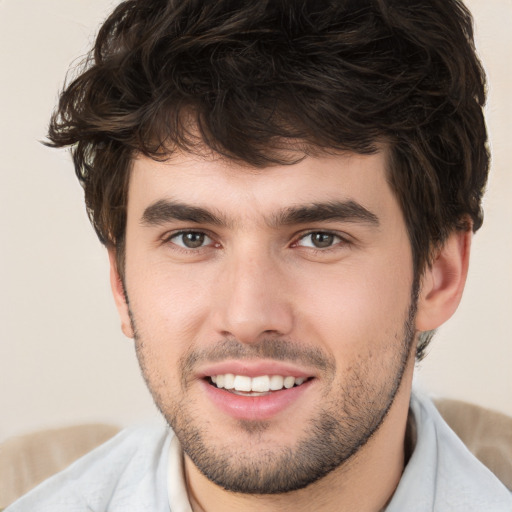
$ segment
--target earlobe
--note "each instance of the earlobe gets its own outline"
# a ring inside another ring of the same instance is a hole
[[[416,329],[421,332],[436,329],[453,315],[459,305],[465,285],[468,270],[472,231],[457,231],[452,232],[438,252],[431,266],[427,268],[421,280],[418,302],[418,307],[416,319]]]
[[[123,283],[117,267],[117,262],[115,249],[108,249],[110,268],[110,283],[116,305],[120,318],[122,332],[129,338],[133,338],[134,334],[128,306],[126,299],[125,291]]]

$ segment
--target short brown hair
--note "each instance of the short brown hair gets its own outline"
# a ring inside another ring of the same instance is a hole
[[[71,146],[77,175],[84,188],[87,210],[101,242],[123,250],[130,162],[137,152],[159,159],[166,158],[177,148],[191,153],[207,147],[224,156],[258,167],[295,162],[283,141],[295,141],[305,153],[346,150],[371,154],[382,141],[390,147],[389,180],[401,206],[410,237],[416,278],[423,272],[433,253],[454,229],[478,229],[482,223],[481,200],[488,173],[487,135],[482,110],[485,100],[485,77],[474,48],[471,15],[459,0],[184,0],[128,0],[121,3],[102,26],[83,72],[65,87],[50,124],[49,139],[53,146]],[[422,356],[428,335],[419,346],[417,355]]]

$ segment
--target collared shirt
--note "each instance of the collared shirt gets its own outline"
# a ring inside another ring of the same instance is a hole
[[[417,432],[414,450],[386,512],[402,512],[406,511],[429,512],[512,512],[512,493],[482,464],[474,457],[442,418],[432,402],[426,397],[413,393],[411,399],[411,412],[415,420]]]
[[[53,477],[7,508],[5,512],[172,512],[191,512],[183,472],[183,455],[177,438],[168,429],[152,427],[127,430],[73,464],[63,472]],[[411,412],[414,418],[417,432],[414,450],[386,512],[512,512],[512,493],[504,487],[498,479],[470,453],[441,417],[430,400],[413,392],[411,399]]]

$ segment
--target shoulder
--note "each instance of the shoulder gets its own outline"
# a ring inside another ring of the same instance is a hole
[[[415,420],[417,435],[414,451],[405,469],[388,511],[404,510],[411,506],[417,511],[456,512],[479,512],[483,510],[493,510],[493,512],[510,512],[512,508],[512,494],[484,465],[475,458],[442,418],[430,399],[414,392],[411,401],[411,412]]]
[[[7,508],[5,512],[63,512],[123,510],[123,504],[129,495],[133,502],[126,510],[160,510],[158,508],[145,505],[139,509],[133,507],[138,499],[149,495],[155,499],[166,495],[166,473],[168,444],[172,434],[166,427],[139,427],[124,430],[107,442],[78,460],[62,472],[47,480]]]

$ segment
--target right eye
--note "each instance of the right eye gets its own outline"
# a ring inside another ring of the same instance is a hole
[[[170,236],[168,240],[179,247],[190,250],[197,249],[213,244],[213,240],[203,232],[189,231],[181,231]]]
[[[342,242],[342,239],[334,233],[318,231],[319,232],[312,232],[305,235],[297,242],[298,246],[315,248],[316,249],[326,249],[330,248],[339,243]]]

